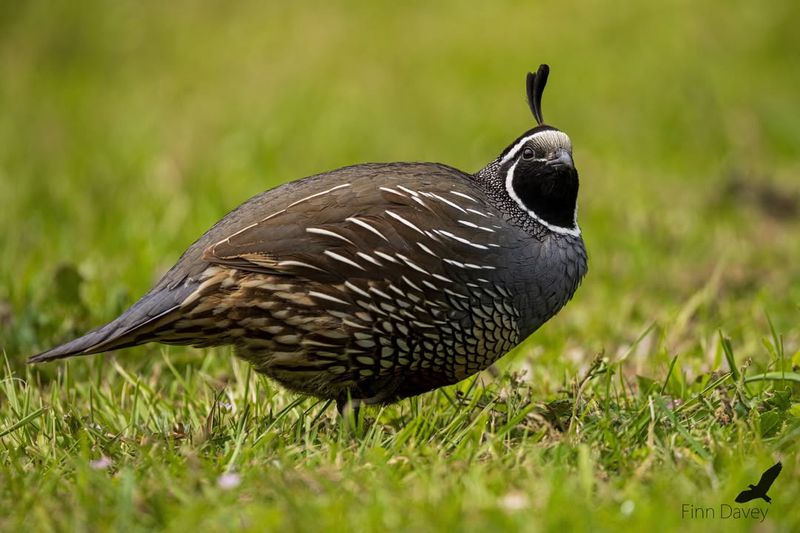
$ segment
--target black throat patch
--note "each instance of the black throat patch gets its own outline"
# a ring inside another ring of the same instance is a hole
[[[555,167],[539,161],[528,161],[519,160],[513,168],[513,176],[511,182],[511,187],[514,193],[525,208],[549,225],[571,230],[576,230],[575,212],[579,185],[577,170],[569,166]]]

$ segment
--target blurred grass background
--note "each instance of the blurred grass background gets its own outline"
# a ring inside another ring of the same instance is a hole
[[[800,349],[798,322],[800,238],[800,67],[800,3],[788,1],[669,1],[661,4],[590,1],[418,2],[150,2],[82,0],[0,3],[0,332],[10,374],[25,375],[25,357],[110,319],[141,295],[196,237],[238,203],[279,183],[359,161],[435,160],[469,171],[479,170],[532,123],[524,96],[524,74],[546,61],[553,69],[544,101],[545,120],[571,135],[581,179],[579,218],[590,254],[590,273],[573,302],[501,366],[528,366],[543,400],[555,396],[565,381],[587,368],[596,354],[621,358],[649,326],[656,324],[619,372],[663,379],[675,354],[687,381],[725,366],[716,340],[719,329],[731,337],[738,359],[761,371],[775,369],[763,342],[773,322],[789,359]],[[157,346],[120,353],[121,366],[146,377],[160,364]],[[116,372],[86,359],[68,363],[77,380]],[[217,376],[231,371],[224,349],[203,360],[203,370]],[[172,350],[180,364],[195,364],[206,351]],[[599,516],[618,508],[618,494],[600,506]],[[52,364],[35,374],[51,379],[59,370]],[[171,523],[163,516],[149,525]]]

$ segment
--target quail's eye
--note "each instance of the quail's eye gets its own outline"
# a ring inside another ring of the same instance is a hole
[[[530,147],[526,147],[525,149],[524,147],[522,154],[522,158],[525,160],[532,160],[534,157],[534,152]]]

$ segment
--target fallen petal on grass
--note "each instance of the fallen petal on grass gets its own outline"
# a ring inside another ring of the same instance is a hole
[[[109,468],[113,463],[111,459],[106,456],[102,456],[95,460],[90,461],[89,466],[94,470],[101,470]]]
[[[504,495],[500,500],[501,507],[509,511],[518,511],[527,508],[529,505],[529,499],[525,493],[518,491],[513,491]]]
[[[241,477],[239,474],[231,472],[226,472],[220,476],[217,480],[217,486],[224,490],[230,490],[238,486],[241,482]]]

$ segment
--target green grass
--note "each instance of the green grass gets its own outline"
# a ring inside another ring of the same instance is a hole
[[[670,2],[656,6],[593,2],[411,2],[381,6],[364,3],[193,3],[33,2],[0,6],[0,272],[0,530],[431,530],[798,530],[800,486],[800,325],[800,208],[800,109],[796,2]],[[490,372],[453,387],[341,420],[332,406],[285,392],[232,358],[230,351],[147,347],[32,368],[23,364],[27,356],[113,318],[147,289],[205,229],[241,201],[276,184],[347,164],[366,161],[432,160],[477,170],[533,123],[524,101],[524,74],[546,60],[553,70],[544,102],[545,119],[571,135],[581,176],[580,221],[590,254],[590,273],[569,306]],[[784,462],[766,521],[681,518],[681,504],[719,509],[778,458]]]

